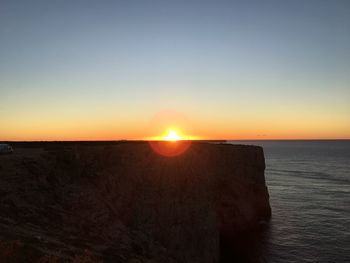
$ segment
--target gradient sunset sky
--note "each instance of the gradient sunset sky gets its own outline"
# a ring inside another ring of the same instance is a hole
[[[299,139],[350,138],[350,1],[345,0],[255,1],[125,1],[31,1],[1,0],[0,8],[0,140],[98,140],[143,139],[164,133],[165,129],[172,127],[184,134],[204,139]]]

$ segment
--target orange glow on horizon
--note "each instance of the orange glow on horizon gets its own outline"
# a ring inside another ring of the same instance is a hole
[[[84,118],[79,118],[75,115],[63,114],[55,117],[35,114],[35,118],[28,118],[24,115],[18,116],[6,115],[2,120],[5,124],[0,130],[0,141],[71,141],[124,140],[182,141],[191,140],[296,140],[319,139],[350,139],[350,123],[343,115],[328,119],[323,116],[306,116],[296,118],[293,114],[267,118],[262,118],[251,115],[226,117],[218,115],[192,115],[190,120],[181,114],[167,111],[156,114],[154,118],[146,117],[142,120],[134,118],[116,119],[103,114],[97,115],[90,114]],[[100,116],[108,116],[103,118]]]

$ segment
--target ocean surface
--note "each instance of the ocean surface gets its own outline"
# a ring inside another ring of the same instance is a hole
[[[244,144],[259,145],[263,147],[265,156],[266,166],[265,176],[270,196],[270,202],[272,209],[272,217],[262,239],[259,257],[259,261],[264,262],[350,262],[350,141],[229,141],[233,144]]]

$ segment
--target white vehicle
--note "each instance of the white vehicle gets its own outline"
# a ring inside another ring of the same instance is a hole
[[[0,144],[0,154],[5,154],[12,153],[13,151],[13,149],[10,145],[6,144]]]

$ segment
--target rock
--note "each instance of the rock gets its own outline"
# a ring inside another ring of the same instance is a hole
[[[107,262],[218,262],[220,258],[220,239],[224,237],[226,243],[236,239],[239,233],[257,227],[261,221],[269,219],[271,212],[264,174],[265,164],[262,148],[253,146],[230,145],[202,143],[193,143],[188,150],[179,156],[168,158],[156,154],[146,142],[132,142],[112,145],[56,146],[52,148],[46,145],[45,149],[15,149],[16,155],[0,156],[0,236],[14,239],[35,240],[31,245],[33,248],[48,254],[59,250],[63,258],[69,258],[86,248],[91,249],[100,258]]]

